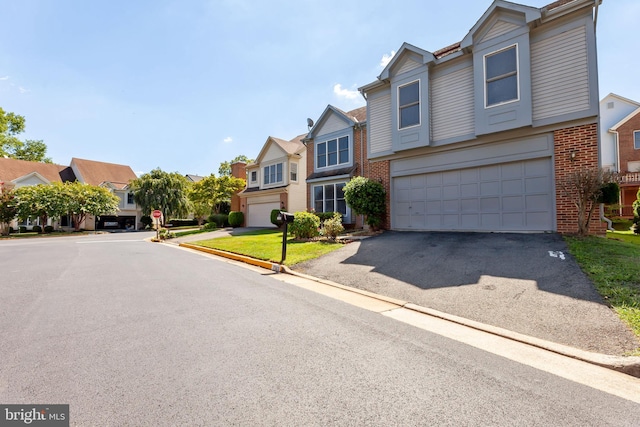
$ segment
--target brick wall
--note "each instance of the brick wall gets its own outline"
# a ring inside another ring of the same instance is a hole
[[[381,226],[383,229],[390,229],[390,209],[391,205],[390,200],[390,163],[387,159],[386,161],[376,161],[368,162],[369,174],[369,179],[376,181],[381,182],[386,192],[386,214]]]
[[[233,177],[245,179],[246,182],[246,162],[236,162],[231,165],[231,174]],[[241,211],[241,206],[242,204],[241,199],[237,193],[231,196],[230,207],[231,211]]]
[[[555,167],[557,231],[561,233],[576,233],[578,229],[578,212],[571,199],[564,195],[560,183],[563,180],[573,172],[585,168],[597,169],[599,165],[598,158],[598,128],[596,123],[561,129],[554,131],[554,149]],[[599,211],[597,206],[591,220],[589,232],[592,234],[605,235],[607,225],[599,220]],[[572,152],[576,154],[572,160]]]
[[[617,129],[618,133],[619,142],[620,172],[636,172],[636,170],[628,170],[628,161],[640,161],[640,150],[634,148],[634,131],[640,131],[640,112],[630,119],[624,124]]]

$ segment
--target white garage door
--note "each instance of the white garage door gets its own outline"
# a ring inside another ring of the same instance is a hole
[[[275,227],[275,225],[271,223],[270,218],[271,210],[280,208],[280,202],[273,202],[269,203],[248,204],[247,221],[247,227]]]
[[[403,230],[454,230],[477,231],[554,231],[554,197],[553,192],[551,158],[537,159],[464,169],[430,173],[393,178],[392,228]]]

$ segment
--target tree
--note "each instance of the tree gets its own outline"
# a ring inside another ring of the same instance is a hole
[[[98,216],[99,215],[116,213],[121,199],[106,188],[95,186],[76,181],[74,182],[66,182],[63,184],[55,184],[64,200],[66,211],[71,217],[74,228],[77,232],[88,215]]]
[[[633,208],[633,212],[634,216],[632,230],[633,230],[635,234],[640,234],[640,188],[637,193],[637,200],[634,201],[632,206]]]
[[[42,226],[46,225],[48,218],[59,218],[67,213],[65,199],[62,195],[57,185],[39,184],[38,185],[21,187],[15,191],[17,214],[20,219],[33,218],[39,218]]]
[[[199,181],[192,184],[188,194],[195,216],[199,219],[208,216],[213,213],[220,213],[222,205],[229,202],[233,194],[244,188],[246,183],[244,179],[227,176],[216,177],[212,174]]]
[[[17,213],[16,203],[14,190],[3,182],[0,182],[0,235],[9,235],[9,223],[16,217]]]
[[[25,118],[12,112],[6,112],[0,107],[0,156],[4,156],[15,159],[40,162],[51,163],[51,159],[45,156],[47,148],[43,141],[39,140],[28,140],[22,141],[16,136],[25,130]]]
[[[366,216],[366,223],[372,227],[376,228],[380,226],[386,213],[386,193],[381,183],[370,180],[364,177],[358,176],[350,180],[343,189],[345,200],[352,210],[357,214]]]
[[[243,162],[247,164],[251,163],[255,160],[249,158],[244,155],[239,155],[230,161],[226,161],[221,163],[220,164],[218,172],[219,176],[231,176],[231,164],[238,162]]]
[[[187,214],[190,206],[187,194],[189,184],[186,178],[182,175],[176,172],[169,173],[157,168],[130,182],[130,189],[133,193],[135,202],[141,207],[143,213],[148,214],[155,209],[161,210],[165,221],[171,216],[183,216]]]
[[[560,187],[564,196],[568,198],[574,205],[578,212],[578,234],[585,237],[589,232],[589,227],[591,219],[596,207],[600,202],[603,194],[603,188],[612,182],[616,182],[616,177],[614,173],[596,168],[581,168],[570,173],[564,178],[559,181]]]

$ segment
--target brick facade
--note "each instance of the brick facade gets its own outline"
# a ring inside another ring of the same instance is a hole
[[[576,233],[578,229],[578,215],[576,207],[568,197],[564,195],[560,183],[573,172],[584,169],[595,169],[599,168],[598,153],[598,128],[597,123],[584,125],[561,129],[554,131],[554,149],[556,193],[556,209],[557,229],[558,233]],[[589,231],[592,234],[604,235],[606,231],[606,224],[600,221],[598,207],[596,207],[591,220]]]
[[[384,187],[386,194],[386,214],[380,227],[387,230],[391,228],[390,220],[391,216],[390,208],[391,210],[390,187],[390,163],[387,159],[386,161],[374,161],[368,162],[369,175],[369,179],[380,182]]]
[[[246,162],[236,162],[231,165],[231,176],[244,179],[246,181]],[[241,204],[241,197],[237,194],[240,190],[235,194],[231,196],[230,209],[232,211],[242,211]]]
[[[620,172],[637,172],[637,170],[629,170],[628,162],[633,161],[640,161],[640,149],[635,149],[634,144],[634,131],[640,131],[640,112],[617,128],[619,145]]]

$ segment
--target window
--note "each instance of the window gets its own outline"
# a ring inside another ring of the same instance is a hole
[[[420,92],[419,81],[415,81],[404,86],[400,86],[398,89],[399,126],[400,130],[401,129],[421,124],[420,123]]]
[[[257,171],[251,171],[250,176],[250,182],[252,183],[256,183],[257,181]]]
[[[314,186],[313,190],[314,202],[314,210],[317,212],[340,212],[344,217],[347,213],[347,208],[343,190],[345,183],[339,183]]]
[[[336,139],[332,139],[324,142],[318,143],[316,149],[316,168],[321,168],[339,165],[349,163],[349,159],[350,155],[349,150],[349,136],[345,136]]]
[[[634,148],[640,150],[640,131],[634,131]]]
[[[282,163],[277,164],[264,167],[264,184],[267,185],[272,184],[279,183],[283,181],[282,172]]]
[[[485,91],[485,107],[489,107],[512,101],[519,99],[518,76],[517,45],[515,45],[497,52],[492,53],[485,56],[485,80],[486,84]]]
[[[134,198],[134,194],[132,193],[127,193],[127,203],[130,204],[135,204]]]
[[[297,163],[290,163],[290,181],[295,182],[299,181],[298,180],[297,176],[298,174],[298,168]]]

